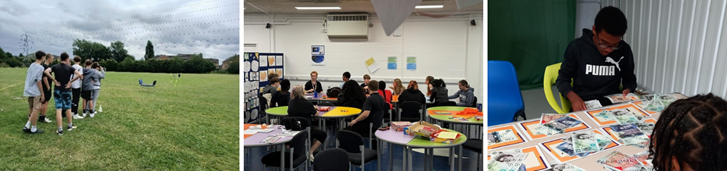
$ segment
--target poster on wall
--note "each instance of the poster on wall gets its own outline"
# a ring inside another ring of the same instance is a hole
[[[390,70],[396,70],[397,68],[397,57],[395,56],[390,56],[388,57],[388,61],[387,68]]]
[[[325,49],[324,45],[312,45],[311,48],[311,55],[312,63],[311,61],[312,66],[325,66]]]
[[[268,61],[267,63],[268,59],[267,56],[263,55],[261,55],[259,59],[260,67],[268,67]]]
[[[407,57],[407,70],[416,70],[416,57],[412,56],[408,56],[410,57]]]
[[[325,49],[324,45],[314,45],[310,46],[312,47],[312,53],[310,54],[315,55],[325,55]]]
[[[277,65],[276,61],[277,61],[275,56],[269,55],[271,56],[268,56],[266,57],[268,62],[268,66],[272,67],[273,66],[277,66],[276,63]],[[261,61],[262,63],[262,60]]]
[[[374,73],[376,71],[380,68],[379,66],[375,61],[373,57],[370,57],[369,59],[365,61],[366,66],[370,73]]]
[[[311,60],[312,58],[312,66],[325,66],[325,64],[324,59],[325,59],[323,55],[312,55]]]

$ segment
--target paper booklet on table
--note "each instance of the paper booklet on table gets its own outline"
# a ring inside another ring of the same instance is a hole
[[[560,134],[577,131],[587,129],[591,127],[581,118],[572,112],[568,114],[562,114],[576,119],[582,122],[575,126],[568,128],[561,132],[554,130],[550,129],[547,127],[541,125],[542,120],[534,120],[524,121],[516,123],[521,130],[523,130],[523,134],[530,140],[538,139],[547,137],[549,135],[553,135]],[[546,115],[551,115],[549,114],[543,114]],[[545,118],[544,116],[540,118]]]
[[[503,153],[508,154],[524,153],[528,154],[523,163],[526,167],[526,171],[535,171],[550,168],[550,165],[546,159],[545,154],[537,146],[533,146],[522,148],[511,149],[494,151],[489,151],[487,158],[487,162],[492,160],[492,156],[496,156]]]
[[[538,146],[542,148],[545,153],[552,157],[555,161],[550,162],[557,163],[563,163],[578,159],[594,154],[599,153],[621,145],[609,138],[610,142],[603,148],[599,148],[599,150],[595,152],[576,153],[573,148],[573,145],[568,136],[563,138],[559,138],[552,140],[544,142],[538,144]],[[584,132],[591,132],[601,139],[603,138],[598,135],[604,135],[606,134],[598,130],[590,130]]]
[[[604,126],[622,123],[622,122],[626,122],[631,123],[640,122],[652,115],[640,109],[636,104],[631,103],[627,103],[616,106],[611,107],[601,110],[586,111],[587,116],[599,126]],[[609,112],[602,112],[607,111]]]
[[[521,132],[513,125],[506,126],[493,128],[489,128],[487,136],[488,136],[488,150],[516,144],[527,142],[527,140],[523,137]]]

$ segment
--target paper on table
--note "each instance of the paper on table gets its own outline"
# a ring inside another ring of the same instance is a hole
[[[258,130],[259,133],[268,133],[274,131],[274,129],[261,129],[263,130]]]
[[[453,132],[440,132],[437,137],[437,138],[448,139],[455,139],[458,134],[459,133]]]
[[[245,134],[255,134],[259,132],[261,130],[247,129],[249,130],[245,130],[244,133]]]
[[[487,159],[488,163],[492,160],[492,156],[497,156],[504,153],[509,154],[526,153],[528,154],[523,163],[527,167],[526,170],[529,171],[533,171],[540,170],[548,168],[549,164],[541,150],[536,146],[532,146],[530,147],[526,147],[521,149],[519,148],[505,150],[497,151],[492,151],[488,154]]]

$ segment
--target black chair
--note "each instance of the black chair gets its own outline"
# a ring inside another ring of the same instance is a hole
[[[445,102],[441,102],[436,105],[438,106],[457,106],[456,102],[452,101],[443,101]]]
[[[471,107],[477,108],[477,103],[478,99],[475,95],[474,97],[474,100],[472,106]]]
[[[307,130],[301,132],[294,136],[290,142],[290,150],[283,153],[279,151],[270,153],[264,156],[261,160],[265,169],[269,166],[273,167],[284,168],[289,168],[291,171],[300,167],[304,163],[308,160],[308,148],[309,150],[308,136],[309,134]],[[284,163],[280,163],[282,154],[284,158]],[[308,170],[308,164],[306,164],[304,169]]]
[[[315,160],[313,164],[314,171],[350,171],[350,162],[348,153],[342,149],[327,149],[322,151],[315,155]]]
[[[377,171],[380,170],[380,160],[378,160],[377,152],[376,150],[364,148],[362,136],[355,132],[350,131],[346,130],[342,130],[337,133],[337,138],[339,146],[337,147],[344,150],[348,153],[349,161],[352,165],[360,167],[362,171],[364,170],[364,164],[374,161],[372,160],[377,160]],[[318,161],[318,159],[315,160]]]
[[[483,140],[479,139],[468,139],[464,144],[463,142],[462,147],[465,149],[473,151],[479,154],[476,161],[478,162],[478,169],[476,170],[479,170],[481,162],[482,162],[481,158],[483,151]],[[459,154],[460,156],[463,154]]]
[[[372,117],[371,119],[371,123],[369,123],[369,132],[367,132],[361,135],[363,137],[368,139],[369,141],[369,148],[374,148],[372,143],[375,138],[373,135],[378,128],[380,128],[382,124],[383,126],[383,113],[378,113],[368,117]]]
[[[398,119],[401,121],[408,121],[412,122],[419,121],[423,119],[420,111],[422,104],[418,102],[412,101],[405,101],[400,104],[401,111],[401,115]]]
[[[263,97],[262,94],[260,94],[258,95],[259,101],[259,116],[265,116],[267,120],[267,121],[271,122],[270,120],[270,116],[265,112],[268,107],[267,98]],[[266,124],[270,124],[272,123],[268,123]],[[278,123],[280,123],[279,121]]]

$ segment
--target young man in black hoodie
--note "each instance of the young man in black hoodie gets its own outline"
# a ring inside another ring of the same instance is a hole
[[[632,92],[636,87],[636,77],[634,74],[634,66],[632,49],[622,38],[627,29],[627,21],[624,14],[617,8],[610,6],[600,10],[595,19],[593,30],[583,29],[583,36],[575,40],[571,41],[566,50],[556,83],[561,94],[566,95],[571,102],[573,107],[573,111],[579,111],[586,110],[586,106],[584,101],[597,100],[604,106],[612,104],[605,96],[613,94],[622,93],[624,96]],[[573,79],[573,86],[571,86],[571,79]],[[623,89],[618,88],[623,84]]]

